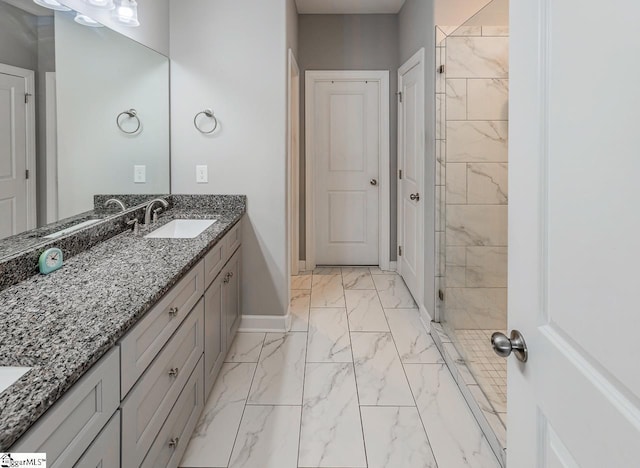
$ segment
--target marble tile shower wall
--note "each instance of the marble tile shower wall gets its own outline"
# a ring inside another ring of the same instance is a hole
[[[440,315],[455,328],[488,329],[504,329],[506,325],[507,301],[508,117],[508,28],[484,26],[464,26],[452,31],[444,27],[436,27],[436,113],[436,204],[438,208],[436,225],[437,267],[436,288],[444,292],[445,302],[439,302]]]

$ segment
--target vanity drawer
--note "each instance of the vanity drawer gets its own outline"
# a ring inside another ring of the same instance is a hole
[[[11,447],[11,452],[25,452],[46,453],[49,468],[66,468],[74,465],[107,423],[119,406],[119,350],[117,346],[110,351],[79,380],[55,405],[40,418],[32,428]]]
[[[204,263],[202,260],[180,280],[140,321],[120,342],[122,375],[121,384],[121,398],[123,399],[150,364],[204,293]]]
[[[227,253],[227,257],[230,257],[241,244],[242,232],[242,219],[224,236],[224,241],[226,245]]]
[[[97,438],[95,439],[74,468],[89,468],[104,467],[115,468],[120,467],[120,413],[118,410]]]
[[[192,433],[204,408],[204,391],[203,378],[204,372],[203,359],[201,359],[182,392],[144,460],[141,466],[145,468],[154,468],[158,467],[177,468],[188,445]]]
[[[143,460],[190,375],[203,353],[204,323],[204,301],[200,301],[178,330],[131,391],[121,406],[122,410],[122,467],[138,467]]]
[[[206,255],[204,260],[205,278],[205,289],[211,284],[223,267],[227,259],[227,254],[226,243],[223,239],[215,245]]]

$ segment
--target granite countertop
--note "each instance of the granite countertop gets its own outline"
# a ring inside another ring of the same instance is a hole
[[[67,260],[63,268],[47,276],[37,275],[0,292],[0,366],[33,367],[21,379],[0,394],[0,451],[5,451],[128,331],[174,285],[239,221],[246,209],[243,197],[241,203],[236,202],[222,210],[185,202],[161,215],[159,224],[135,236],[131,231],[123,232]],[[215,223],[195,239],[145,239],[143,235],[172,219],[217,219]]]

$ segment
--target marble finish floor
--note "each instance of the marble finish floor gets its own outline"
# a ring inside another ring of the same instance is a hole
[[[323,268],[292,278],[291,329],[288,333],[238,333],[180,465],[184,468],[225,468],[229,467],[282,468],[368,468],[459,467],[498,468],[499,464],[430,336],[420,321],[418,309],[400,276],[374,268],[356,267],[352,268]]]

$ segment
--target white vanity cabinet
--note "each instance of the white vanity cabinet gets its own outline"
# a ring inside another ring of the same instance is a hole
[[[10,450],[25,452],[47,452],[48,467],[177,467],[184,452],[240,323],[241,247],[241,220],[135,324],[119,342],[70,389]]]

